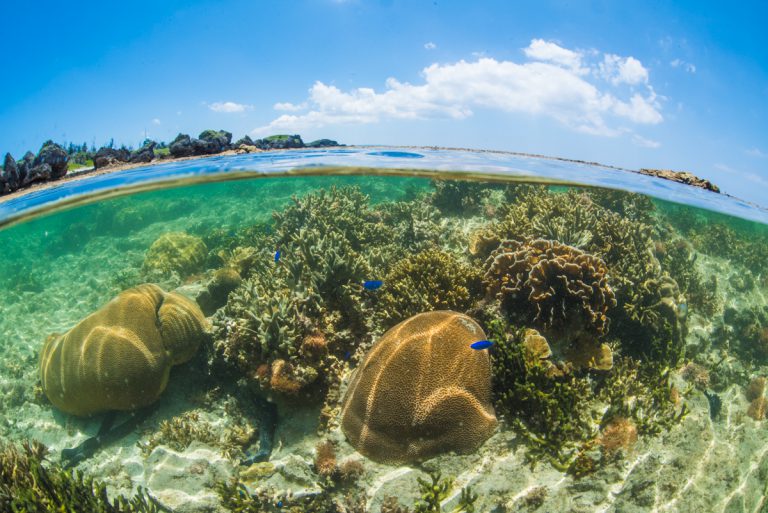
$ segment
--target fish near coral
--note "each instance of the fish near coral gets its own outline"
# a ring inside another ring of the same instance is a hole
[[[165,389],[171,366],[188,361],[208,334],[209,325],[196,303],[177,293],[167,293],[154,284],[144,284],[124,291],[62,335],[51,335],[46,341],[41,352],[39,368],[43,391],[52,403],[62,411],[75,415],[86,415],[109,410],[132,410],[152,404]]]
[[[413,316],[388,330],[366,355],[352,379],[345,397],[341,417],[341,427],[350,443],[363,455],[380,462],[399,463],[423,460],[448,451],[467,453],[474,451],[494,432],[497,422],[491,400],[491,366],[488,351],[473,350],[469,345],[486,337],[479,325],[468,316],[453,311],[433,311]]]

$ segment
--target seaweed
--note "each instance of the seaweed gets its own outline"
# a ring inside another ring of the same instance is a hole
[[[3,444],[0,448],[0,511],[39,513],[54,511],[64,513],[96,512],[111,513],[157,513],[161,511],[170,511],[162,505],[140,486],[135,496],[126,498],[120,494],[111,501],[107,494],[105,483],[85,475],[78,471],[69,471],[56,464],[46,461],[47,449],[40,443],[33,441],[23,441],[20,449],[13,445]]]

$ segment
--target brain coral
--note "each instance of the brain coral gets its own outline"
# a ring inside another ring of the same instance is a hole
[[[353,377],[344,400],[341,423],[342,429],[350,442],[359,452],[374,460],[390,463],[398,463],[426,459],[446,451],[470,452],[478,448],[493,432],[497,423],[491,400],[491,368],[488,352],[471,349],[470,344],[486,337],[477,323],[465,315],[450,311],[433,311],[416,315],[388,330],[368,353]]]
[[[124,291],[104,306],[84,319],[63,335],[51,335],[44,344],[40,359],[40,374],[43,391],[55,406],[65,412],[76,415],[86,415],[107,410],[131,410],[153,403],[165,388],[171,366],[187,361],[193,356],[201,341],[207,336],[208,324],[196,303],[176,293],[167,293],[154,284],[146,284]]]
[[[485,283],[489,293],[501,300],[510,315],[525,324],[532,323],[544,330],[548,338],[572,341],[584,335],[600,336],[607,332],[609,321],[606,314],[616,303],[613,292],[608,283],[607,268],[601,259],[573,247],[549,240],[538,239],[531,241],[521,242],[513,240],[504,240],[486,261]]]
[[[202,271],[207,257],[207,247],[201,239],[183,232],[170,232],[162,235],[152,243],[145,256],[143,267],[145,274],[154,271],[164,274],[175,272],[184,277]]]

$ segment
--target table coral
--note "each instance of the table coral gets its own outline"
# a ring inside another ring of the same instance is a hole
[[[497,423],[491,400],[491,370],[488,352],[470,349],[470,344],[486,337],[479,325],[465,315],[449,311],[433,311],[411,317],[387,331],[368,353],[353,377],[344,400],[341,424],[346,437],[358,451],[374,460],[391,463],[421,460],[452,450],[465,453],[475,451],[495,430]]]
[[[62,335],[53,334],[46,341],[40,354],[40,376],[45,394],[58,409],[76,415],[85,415],[108,410],[131,410],[150,404],[156,400],[165,388],[171,366],[188,361],[208,334],[209,325],[196,303],[176,293],[167,293],[154,284],[145,284],[125,291]]]

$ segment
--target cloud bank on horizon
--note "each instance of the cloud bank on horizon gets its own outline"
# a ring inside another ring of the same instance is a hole
[[[472,116],[475,110],[488,109],[552,118],[569,129],[593,135],[613,137],[629,133],[634,143],[641,147],[656,148],[660,143],[642,137],[634,133],[633,127],[640,125],[655,125],[663,122],[662,99],[655,92],[650,82],[648,70],[639,59],[591,50],[568,49],[552,41],[533,39],[523,52],[526,59],[521,63],[481,56],[471,63],[464,60],[447,64],[434,63],[422,70],[423,84],[413,84],[389,77],[382,92],[366,86],[346,91],[317,80],[309,90],[309,96],[300,103],[280,102],[274,105],[275,110],[289,112],[278,116],[267,125],[254,129],[251,134],[258,135],[283,131],[299,131],[339,124],[369,124],[389,119],[408,120],[445,118],[461,120]]]

